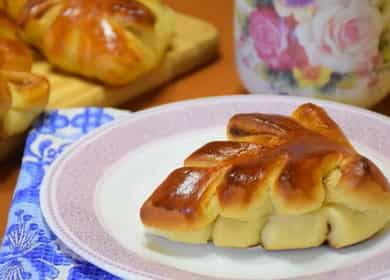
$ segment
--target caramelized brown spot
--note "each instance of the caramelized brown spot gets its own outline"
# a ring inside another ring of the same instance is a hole
[[[264,177],[266,170],[267,166],[265,166],[266,162],[261,160],[252,160],[250,161],[241,163],[233,166],[226,172],[223,183],[218,187],[218,196],[223,205],[226,205],[235,202],[247,203],[251,199],[253,194],[258,188],[259,184]]]
[[[241,130],[238,126],[232,125],[229,129],[229,131],[230,135],[239,137],[240,136],[250,136],[252,133],[250,131],[246,131],[242,129]]]
[[[233,117],[229,122],[229,126],[228,131],[231,135],[238,136],[265,135],[271,135],[279,137],[285,136],[290,132],[301,127],[298,123],[291,119],[286,117],[277,115],[255,114],[238,114]]]
[[[157,207],[161,207],[170,210],[176,210],[186,216],[191,216],[195,214],[200,204],[203,195],[207,190],[207,184],[211,178],[212,170],[205,168],[181,168],[172,172],[168,177],[156,190],[151,197],[152,204]]]
[[[206,163],[211,165],[222,164],[228,164],[234,161],[247,158],[254,157],[263,149],[263,146],[252,143],[229,141],[218,141],[214,142],[211,142],[205,145],[196,151],[185,160],[190,163],[194,161],[198,163]]]
[[[345,166],[342,173],[344,178],[350,186],[357,187],[362,186],[367,181],[372,180],[381,187],[383,191],[390,192],[390,185],[387,179],[378,167],[368,159],[364,157],[357,156],[356,160],[352,161]]]
[[[303,199],[308,199],[309,201],[313,199],[315,194],[315,189],[313,188],[318,182],[315,181],[314,171],[317,169],[322,159],[318,157],[308,158],[310,159],[303,160],[294,164],[290,161],[284,169],[279,178],[278,182],[277,189],[285,199],[291,201]]]

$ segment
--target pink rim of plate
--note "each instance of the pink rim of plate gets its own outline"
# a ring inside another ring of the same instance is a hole
[[[222,279],[189,272],[146,259],[120,246],[103,228],[96,217],[93,205],[93,194],[100,177],[106,168],[118,161],[124,154],[142,145],[177,133],[225,124],[234,113],[259,112],[279,114],[289,114],[302,103],[311,102],[324,107],[343,129],[347,136],[378,151],[386,158],[390,158],[390,118],[362,109],[336,103],[305,98],[267,95],[246,95],[209,98],[174,103],[139,112],[123,118],[94,131],[70,147],[67,152],[58,158],[44,179],[40,200],[43,214],[49,226],[62,242],[77,254],[93,264],[120,277],[126,278],[131,275],[156,279],[164,279],[209,280]],[[390,243],[389,248],[380,253],[352,266],[339,268],[332,271],[290,279],[382,279],[390,276]]]

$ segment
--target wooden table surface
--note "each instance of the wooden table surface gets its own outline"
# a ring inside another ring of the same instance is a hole
[[[123,109],[129,109],[134,111],[171,102],[201,97],[212,96],[235,94],[246,92],[239,80],[235,68],[233,54],[232,20],[233,16],[233,0],[215,0],[211,1],[205,0],[190,1],[176,0],[165,0],[166,3],[177,10],[206,20],[213,24],[219,29],[220,35],[220,57],[210,64],[192,73],[180,78],[173,82],[140,98],[122,106]],[[8,211],[19,171],[20,161],[20,156],[14,160],[0,166],[0,237],[3,236],[4,228],[7,221]],[[373,110],[390,116],[390,97],[376,106]]]

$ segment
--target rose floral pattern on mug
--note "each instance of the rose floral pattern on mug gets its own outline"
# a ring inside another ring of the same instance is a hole
[[[236,58],[241,77],[248,89],[253,92],[264,90],[285,94],[308,96],[331,99],[362,106],[371,106],[387,95],[390,90],[390,13],[390,1],[384,0],[236,0]]]

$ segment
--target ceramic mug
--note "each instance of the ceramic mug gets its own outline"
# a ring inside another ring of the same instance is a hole
[[[235,36],[236,62],[241,79],[248,90],[253,93],[261,92],[329,99],[364,107],[370,107],[385,97],[390,91],[390,0],[236,0],[235,17]]]

